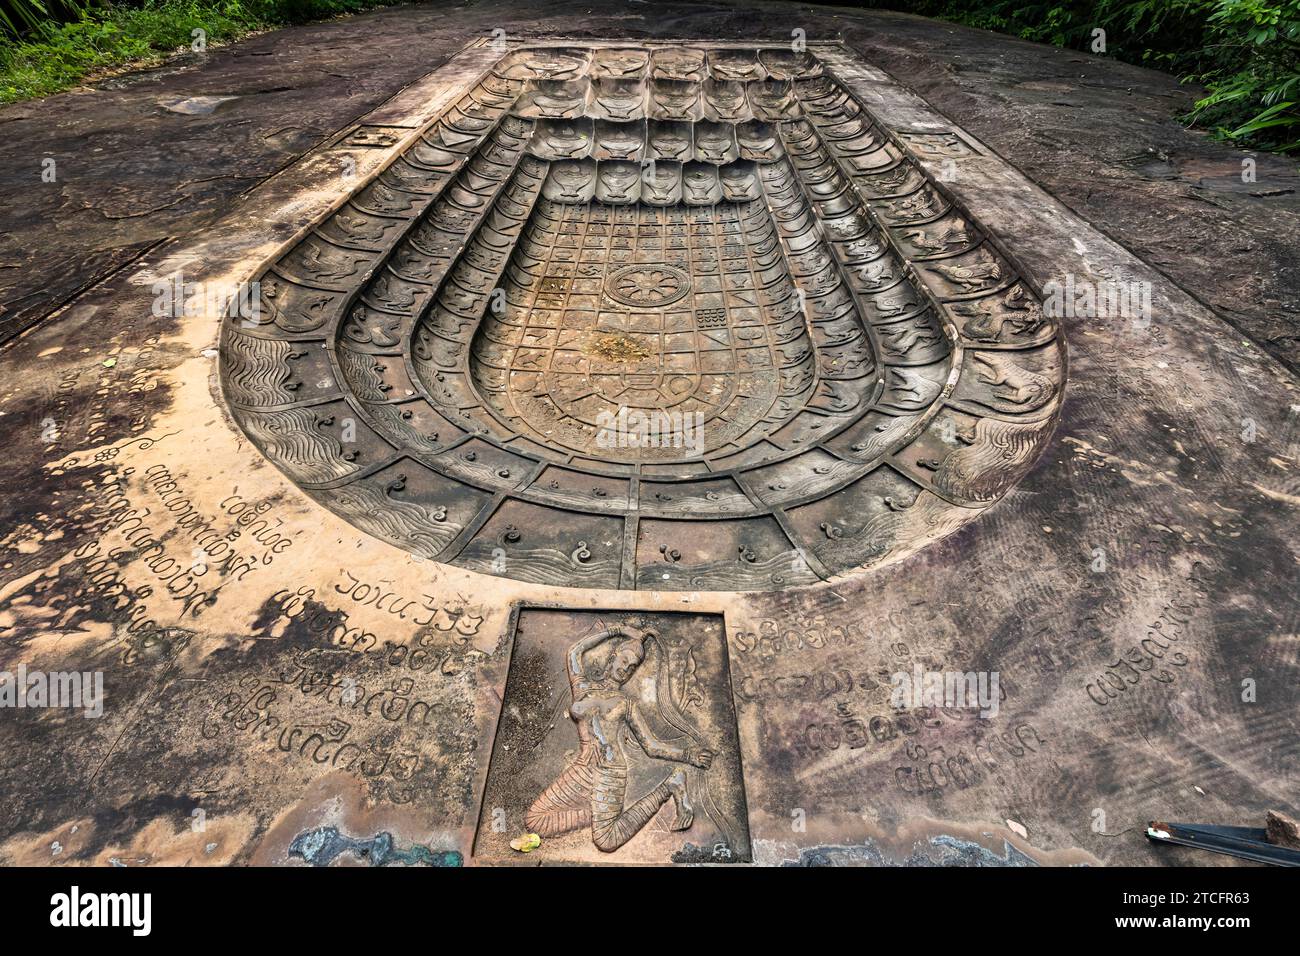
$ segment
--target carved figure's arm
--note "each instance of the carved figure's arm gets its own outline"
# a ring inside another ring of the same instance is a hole
[[[689,762],[687,749],[661,740],[656,737],[648,725],[635,702],[629,702],[628,711],[628,724],[636,740],[648,756],[679,762]]]

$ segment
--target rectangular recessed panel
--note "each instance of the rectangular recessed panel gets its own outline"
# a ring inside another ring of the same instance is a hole
[[[737,729],[721,615],[576,611],[524,608],[518,615],[510,665],[473,852],[479,861],[528,862],[566,861],[634,863],[749,862],[750,846]],[[541,844],[526,857],[510,844],[533,833]]]

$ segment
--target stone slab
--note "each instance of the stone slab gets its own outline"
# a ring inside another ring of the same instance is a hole
[[[1161,817],[1243,823],[1295,805],[1295,380],[1183,291],[1018,173],[983,142],[837,46],[816,49],[876,120],[991,238],[1037,295],[1052,280],[1149,282],[1151,321],[1061,317],[1069,364],[1059,422],[1030,470],[985,514],[895,563],[819,584],[763,592],[562,588],[438,564],[361,531],[317,504],[269,463],[232,416],[220,384],[221,302],[181,315],[154,315],[155,284],[178,274],[207,288],[233,289],[280,256],[403,149],[438,110],[413,101],[407,118],[390,109],[355,128],[381,128],[391,145],[341,138],[266,182],[203,234],[147,252],[133,267],[95,286],[5,350],[0,424],[18,452],[0,464],[8,514],[0,603],[4,669],[105,672],[104,717],[34,710],[5,711],[0,857],[7,862],[294,862],[301,837],[328,825],[359,839],[387,831],[399,842],[476,861],[494,746],[504,746],[502,708],[529,685],[510,681],[524,615],[548,615],[536,639],[553,659],[591,628],[669,614],[705,615],[691,638],[725,626],[726,702],[717,643],[701,645],[712,727],[721,733],[730,703],[740,764],[748,846],[753,862],[1163,863],[1188,861],[1139,838],[1146,820]],[[948,707],[900,713],[890,704],[891,679],[915,669],[998,672],[1005,697],[989,719]],[[611,851],[576,845],[561,858],[670,860],[669,836],[654,828]],[[430,89],[461,89],[499,55],[480,45],[448,63]],[[681,862],[701,861],[684,847],[719,842],[699,823],[679,834]],[[546,765],[559,774],[562,740]]]

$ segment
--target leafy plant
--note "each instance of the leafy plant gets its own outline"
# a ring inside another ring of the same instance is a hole
[[[1196,104],[1191,120],[1212,125],[1221,137],[1242,143],[1268,146],[1284,151],[1300,151],[1300,13],[1300,0],[1219,0],[1209,20],[1214,38],[1213,54],[1198,79],[1205,84],[1209,93]]]
[[[94,71],[128,64],[148,65],[192,44],[192,30],[203,29],[207,43],[229,41],[256,29],[323,18],[395,2],[400,0],[121,0],[94,7],[91,0],[0,0],[7,5],[0,12],[0,103],[45,95],[69,88]]]
[[[3,0],[0,4],[0,40],[6,36],[13,38],[40,32],[49,26],[82,18],[90,9],[93,0]]]

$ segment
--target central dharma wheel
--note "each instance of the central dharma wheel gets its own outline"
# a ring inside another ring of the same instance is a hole
[[[672,45],[515,49],[343,205],[262,271],[260,313],[225,324],[221,381],[234,416],[261,451],[313,497],[368,532],[427,558],[525,581],[581,587],[754,590],[805,584],[898,559],[954,529],[1000,498],[1032,466],[1058,417],[1065,362],[1055,325],[994,240],[946,199],[908,149],[957,158],[973,148],[954,133],[882,129],[841,78],[861,75],[859,63],[837,46],[812,52]]]
[[[621,304],[642,308],[656,308],[676,302],[686,296],[691,287],[690,277],[685,271],[665,264],[651,265],[636,264],[623,267],[612,274],[606,283],[606,293]]]

